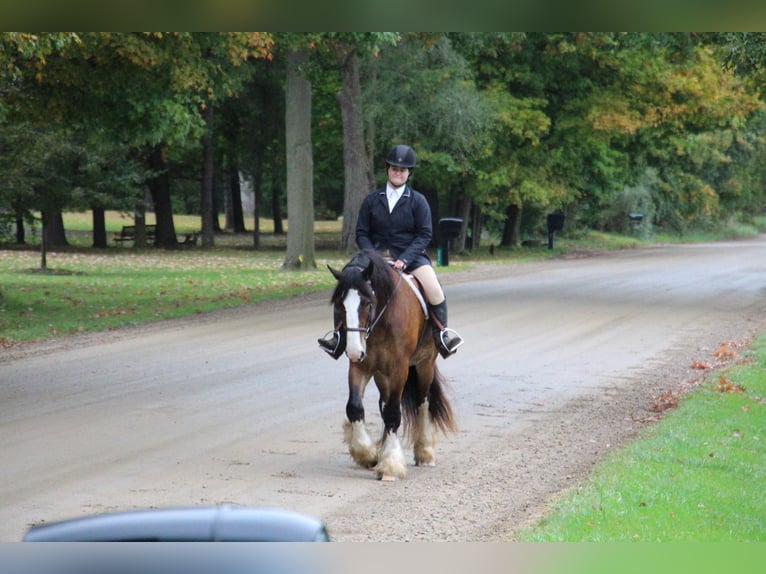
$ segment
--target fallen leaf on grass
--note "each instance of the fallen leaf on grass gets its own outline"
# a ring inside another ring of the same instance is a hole
[[[743,393],[745,389],[740,385],[733,383],[724,375],[720,375],[717,383],[713,390],[723,393]]]

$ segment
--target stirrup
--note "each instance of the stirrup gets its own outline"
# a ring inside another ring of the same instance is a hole
[[[440,354],[445,358],[455,353],[457,350],[464,342],[462,338],[455,330],[448,328],[444,328],[439,334],[439,343],[440,341],[439,350]],[[451,347],[447,343],[448,337],[451,337]]]
[[[343,351],[341,344],[342,338],[340,332],[332,330],[334,331],[329,331],[321,338],[317,340],[321,350],[325,351],[328,354],[334,359],[338,359],[342,355]],[[331,344],[334,338],[336,340],[334,348]]]

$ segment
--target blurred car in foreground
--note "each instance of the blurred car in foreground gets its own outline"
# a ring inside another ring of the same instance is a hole
[[[26,542],[41,541],[70,542],[288,542],[326,542],[330,539],[325,525],[318,519],[287,510],[226,506],[167,509],[158,509],[110,513],[62,521],[30,528],[22,539]]]

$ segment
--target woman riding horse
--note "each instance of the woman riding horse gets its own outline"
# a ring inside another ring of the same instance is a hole
[[[406,184],[416,164],[416,155],[413,149],[406,145],[397,145],[390,150],[386,158],[388,185],[370,193],[365,199],[360,209],[356,232],[356,242],[361,249],[374,249],[391,257],[395,270],[404,270],[414,275],[422,285],[430,308],[434,339],[441,355],[446,358],[455,352],[462,344],[463,340],[458,333],[447,326],[448,315],[446,298],[433,268],[426,249],[432,238],[432,224],[430,207],[424,196]],[[341,317],[335,315],[335,329],[326,337],[318,339],[319,346],[337,360],[344,351],[346,342]]]

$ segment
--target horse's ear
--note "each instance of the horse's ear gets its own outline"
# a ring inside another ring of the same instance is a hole
[[[374,267],[373,262],[371,259],[363,272],[363,277],[365,280],[369,280],[372,275]]]
[[[342,276],[342,272],[335,269],[328,264],[327,266],[329,270],[332,274],[337,280],[340,280],[341,276]]]

